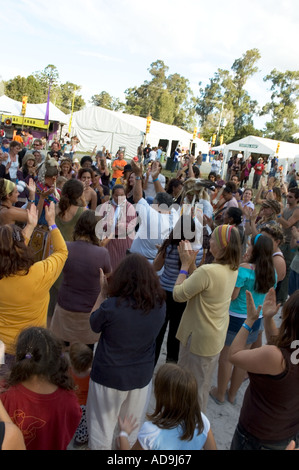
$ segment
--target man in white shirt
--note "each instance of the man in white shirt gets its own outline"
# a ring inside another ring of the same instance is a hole
[[[136,204],[135,208],[139,218],[139,227],[130,249],[131,252],[139,253],[143,255],[152,263],[155,258],[158,250],[156,245],[161,245],[164,240],[173,228],[180,217],[180,213],[174,208],[172,208],[173,202],[172,196],[165,192],[161,186],[158,176],[158,171],[152,173],[153,180],[155,187],[156,194],[152,205],[149,205],[146,200],[142,197],[142,167],[136,163],[131,161],[132,169],[136,176],[136,180],[133,189],[133,193],[134,203]]]
[[[152,162],[156,160],[157,154],[157,147],[153,147],[151,151],[149,153],[149,162]]]
[[[211,163],[211,172],[215,172],[217,176],[219,173],[220,175],[221,167],[221,161],[219,157],[217,156],[216,156]]]

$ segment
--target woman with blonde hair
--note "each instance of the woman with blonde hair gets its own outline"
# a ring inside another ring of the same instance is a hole
[[[210,241],[210,250],[214,258],[213,263],[200,266],[190,274],[196,254],[191,248],[190,241],[181,241],[178,249],[181,261],[181,268],[173,290],[173,297],[176,302],[187,302],[176,336],[181,341],[178,364],[194,373],[197,380],[200,406],[203,412],[206,410],[212,378],[216,367],[219,355],[224,345],[229,319],[228,313],[231,297],[237,278],[241,251],[240,238],[238,229],[229,225],[220,225],[214,229]]]

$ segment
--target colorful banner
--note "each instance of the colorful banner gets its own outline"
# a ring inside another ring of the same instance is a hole
[[[47,104],[45,118],[44,123],[47,127],[49,123],[49,112],[50,98],[51,82],[50,80],[50,82],[48,91]]]
[[[71,134],[71,129],[72,119],[73,115],[74,107],[75,98],[76,88],[74,90],[72,104],[71,115],[69,123],[68,133]]]
[[[3,115],[2,116],[2,123],[4,123],[7,119],[11,119],[12,125],[18,125],[22,126],[22,125],[30,127],[35,127],[44,129],[48,129],[49,125],[45,125],[44,120],[25,117],[21,116]]]

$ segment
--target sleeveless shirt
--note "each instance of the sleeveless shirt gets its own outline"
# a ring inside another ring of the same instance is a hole
[[[291,240],[292,234],[292,226],[288,228],[283,228],[284,236],[285,238],[284,243],[285,243],[289,244]],[[283,212],[283,215],[282,215],[285,220],[289,220],[293,213],[298,207],[297,206],[293,208],[290,208],[286,207]],[[299,222],[298,220],[294,226],[296,226],[298,229],[299,227]]]
[[[275,376],[263,374],[248,373],[250,381],[249,385],[245,393],[239,420],[240,425],[248,432],[261,441],[276,442],[290,438],[299,432],[299,396],[298,392],[299,380],[299,369],[297,356],[294,349],[279,348],[285,360],[286,366],[285,371],[280,374]],[[296,361],[291,360],[292,353],[294,353]]]

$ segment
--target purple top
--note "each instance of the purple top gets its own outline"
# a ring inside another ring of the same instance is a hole
[[[99,246],[94,245],[85,241],[78,240],[73,242],[66,242],[69,254],[62,273],[63,277],[58,296],[58,305],[65,310],[90,313],[92,309],[100,291],[100,274],[99,269],[102,268],[105,273],[111,272],[111,267],[109,254],[107,249]]]

